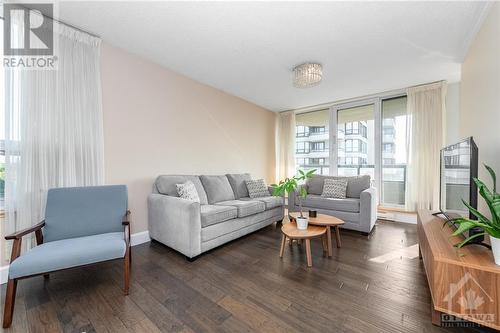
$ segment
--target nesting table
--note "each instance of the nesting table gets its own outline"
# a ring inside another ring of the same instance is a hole
[[[291,222],[283,225],[281,229],[282,233],[283,233],[280,251],[280,258],[283,257],[286,241],[288,238],[290,241],[290,243],[294,240],[300,241],[305,240],[306,251],[307,261],[307,266],[312,268],[311,242],[311,238],[321,237],[326,235],[326,228],[319,226],[314,226],[310,225],[306,230],[298,230],[295,222]],[[326,252],[326,245],[324,240],[323,243],[323,248]]]
[[[317,214],[317,217],[309,217],[309,226],[318,226],[326,228],[326,233],[328,252],[328,256],[332,257],[333,253],[332,242],[332,237],[331,232],[333,228],[335,230],[337,246],[339,248],[341,247],[340,228],[345,222],[338,218],[333,216],[322,214]],[[300,213],[294,212],[289,214],[290,217],[296,218],[300,216]],[[304,214],[307,215],[307,213]]]

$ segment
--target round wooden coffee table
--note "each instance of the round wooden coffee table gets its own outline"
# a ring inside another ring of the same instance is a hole
[[[316,217],[309,217],[309,225],[317,226],[326,227],[326,231],[328,251],[328,256],[332,257],[333,253],[332,244],[331,228],[335,228],[337,247],[339,248],[341,247],[340,228],[345,222],[340,219],[336,217],[318,213]],[[300,216],[300,212],[293,212],[288,214],[292,217],[296,218]],[[306,212],[304,215],[308,215]]]
[[[305,230],[298,230],[295,222],[291,222],[283,225],[281,229],[282,233],[283,233],[280,252],[280,258],[282,258],[284,253],[285,245],[287,237],[290,241],[295,240],[305,240],[306,247],[307,265],[308,267],[312,267],[311,245],[311,239],[313,238],[320,237],[326,234],[326,227],[316,226],[311,225]]]

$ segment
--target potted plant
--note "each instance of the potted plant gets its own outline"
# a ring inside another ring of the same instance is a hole
[[[457,218],[452,221],[459,224],[459,226],[453,234],[455,236],[459,235],[468,230],[476,227],[482,229],[484,232],[467,237],[465,240],[455,245],[460,248],[467,244],[467,242],[475,238],[489,234],[494,258],[496,264],[500,266],[500,195],[496,191],[496,175],[493,169],[486,165],[485,167],[491,176],[493,183],[493,192],[480,180],[474,177],[474,179],[480,194],[485,201],[491,214],[491,218],[488,218],[470,205],[464,199],[462,201],[472,214],[477,217],[478,220],[473,220],[463,217]]]
[[[299,183],[303,182],[313,176],[316,170],[316,169],[308,171],[299,170],[298,175],[282,180],[277,184],[272,184],[274,196],[282,196],[286,193],[291,193],[296,191],[300,184]],[[308,223],[308,218],[303,215],[302,206],[302,200],[307,197],[307,191],[304,186],[300,186],[298,196],[300,215],[297,219],[297,228],[301,230],[307,229]]]

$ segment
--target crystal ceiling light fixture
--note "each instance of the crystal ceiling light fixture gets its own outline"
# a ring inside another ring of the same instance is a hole
[[[318,63],[303,63],[293,68],[294,75],[293,79],[293,83],[294,87],[299,88],[307,88],[312,87],[317,85],[321,82],[322,78],[322,65]]]

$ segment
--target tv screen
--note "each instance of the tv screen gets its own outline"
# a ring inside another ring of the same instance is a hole
[[[472,136],[461,141],[446,147],[441,150],[441,169],[440,210],[448,215],[460,215],[465,217],[474,218],[462,201],[462,199],[470,204],[472,207],[477,208],[477,188],[473,180],[477,176],[478,158],[477,147],[474,142]]]

